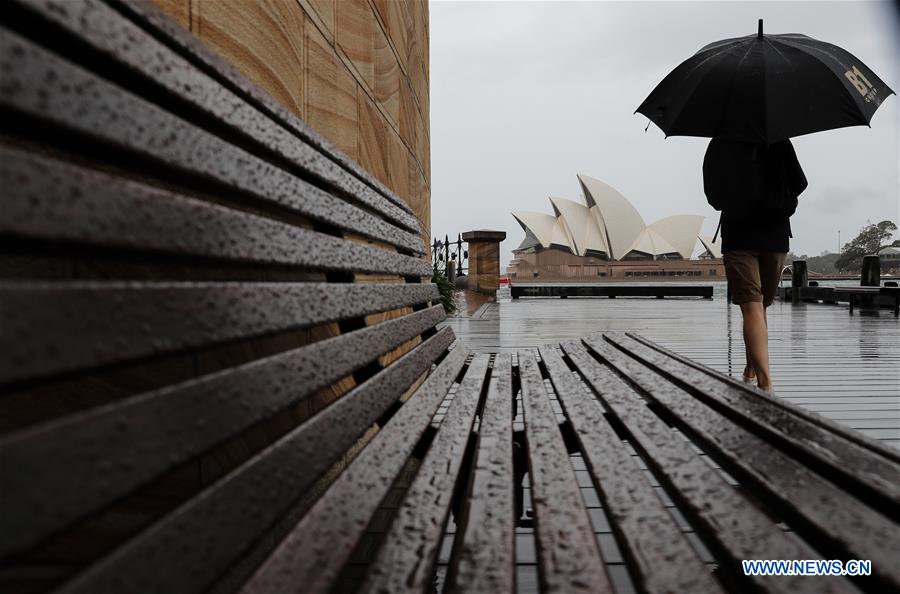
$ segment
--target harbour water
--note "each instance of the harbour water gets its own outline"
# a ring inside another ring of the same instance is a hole
[[[717,281],[654,281],[652,285],[677,286],[695,286],[699,285],[710,286],[714,287],[714,297],[724,299],[727,292],[727,282],[723,280]],[[818,281],[821,287],[848,287],[859,286],[859,279],[839,279],[837,280],[828,280]],[[594,285],[601,286],[608,285],[613,286],[627,284],[641,284],[641,281],[628,282],[620,281],[618,282],[593,282],[589,284]],[[509,299],[509,285],[501,285],[497,295],[498,300]],[[780,286],[790,286],[790,278],[784,277],[780,283]],[[567,283],[560,284],[575,285],[582,283]]]

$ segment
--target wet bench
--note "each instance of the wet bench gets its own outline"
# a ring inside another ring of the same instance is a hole
[[[900,288],[894,287],[836,287],[833,292],[844,300],[849,300],[849,312],[852,313],[857,303],[873,304],[876,306],[885,306],[892,307],[895,315],[900,315]]]
[[[136,3],[14,1],[0,15],[2,239],[0,302],[0,589],[4,592],[429,592],[527,592],[531,574],[547,592],[695,591],[844,592],[900,588],[896,562],[900,459],[893,450],[755,391],[633,335],[610,335],[509,355],[472,354],[444,327],[418,221],[402,201],[150,6]],[[872,560],[872,578],[746,578],[739,563],[742,558]]]
[[[861,305],[873,306],[877,308],[887,307],[892,309],[895,315],[900,315],[900,288],[887,286],[883,287],[867,287],[863,286],[843,287],[824,287],[816,285],[815,286],[799,287],[799,300],[805,302],[821,302],[827,304],[833,304],[843,302],[849,303],[849,312],[853,312],[856,306]],[[778,291],[781,298],[786,301],[790,300],[795,289],[791,287],[780,287]]]

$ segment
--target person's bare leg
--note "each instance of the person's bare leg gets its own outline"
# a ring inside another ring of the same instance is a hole
[[[756,373],[758,386],[762,389],[767,390],[771,388],[771,380],[769,366],[767,321],[764,307],[760,301],[740,304],[743,320],[743,335],[749,364]]]
[[[746,362],[745,367],[743,374],[744,378],[750,379],[754,379],[756,375],[755,369],[753,368],[751,356],[749,347],[745,341],[745,358]]]
[[[745,355],[746,365],[743,374],[745,378],[756,379],[756,371],[753,366],[753,361],[748,342],[745,340]],[[764,306],[763,311],[763,320],[767,330],[767,320],[766,309]],[[766,345],[767,347],[767,340]]]

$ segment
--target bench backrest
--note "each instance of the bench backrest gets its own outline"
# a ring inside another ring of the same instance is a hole
[[[40,590],[112,562],[152,570],[167,559],[192,570],[178,587],[197,592],[224,578],[255,543],[265,542],[286,510],[302,507],[297,494],[313,494],[348,454],[421,379],[454,341],[452,331],[435,329],[443,318],[417,220],[405,203],[151,6],[115,0],[14,0],[0,10],[0,185],[2,192],[0,279],[0,494],[0,582]],[[121,584],[76,579],[68,589],[121,592]]]

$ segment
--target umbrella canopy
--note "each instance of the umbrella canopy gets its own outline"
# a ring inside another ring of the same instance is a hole
[[[710,137],[769,144],[792,137],[842,127],[868,124],[883,100],[894,92],[861,61],[840,47],[799,34],[763,35],[761,19],[757,35],[728,39],[709,44],[678,66],[659,83],[637,110],[659,126],[666,135]]]

